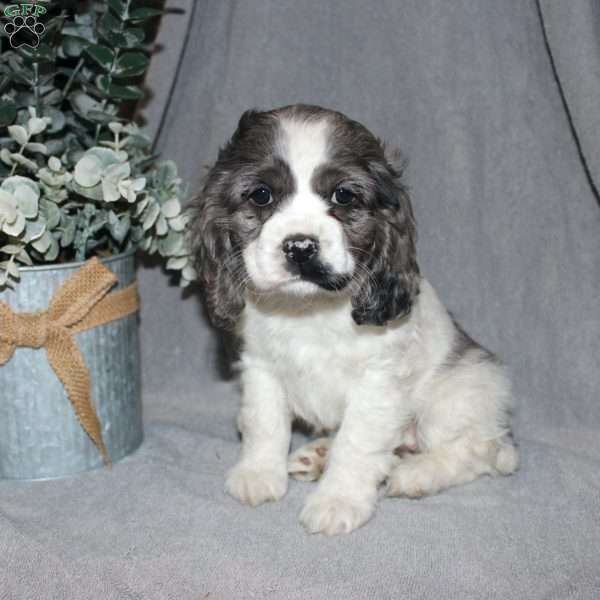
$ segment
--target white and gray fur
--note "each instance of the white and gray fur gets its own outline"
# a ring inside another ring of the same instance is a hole
[[[209,313],[216,324],[234,331],[243,340],[240,361],[243,394],[238,426],[243,437],[240,460],[227,475],[226,490],[243,503],[254,505],[284,497],[288,483],[288,459],[292,421],[298,417],[320,430],[335,432],[326,442],[327,464],[316,488],[309,496],[299,518],[309,532],[346,533],[364,524],[373,515],[381,483],[389,496],[421,497],[487,475],[510,474],[518,467],[518,456],[509,430],[512,398],[505,370],[492,354],[478,345],[455,323],[417,266],[415,224],[409,197],[401,182],[402,166],[365,127],[341,114],[314,106],[296,105],[265,112],[249,111],[242,116],[236,133],[221,151],[194,206],[192,225],[194,246]],[[287,239],[314,239],[318,252],[309,262],[291,266],[282,247]],[[262,207],[253,203],[254,191],[262,186],[270,190],[270,202]],[[296,452],[304,464],[312,460],[308,445],[305,454]],[[335,202],[338,197],[352,198],[346,206]],[[411,452],[393,452],[398,448],[411,448]]]

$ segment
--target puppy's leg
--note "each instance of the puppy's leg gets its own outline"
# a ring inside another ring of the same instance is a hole
[[[501,366],[476,354],[473,360],[463,358],[463,362],[440,374],[423,393],[428,401],[418,418],[418,433],[420,454],[407,455],[401,458],[389,476],[387,493],[394,496],[401,495],[416,497],[433,494],[449,487],[469,482],[483,475],[511,474],[518,468],[518,455],[509,433],[509,421],[511,402],[510,386]]]
[[[255,506],[266,501],[279,500],[287,491],[287,458],[291,434],[291,420],[283,388],[277,379],[266,370],[251,368],[242,372],[243,398],[238,423],[242,438],[242,447],[240,460],[228,474],[225,487],[228,493],[243,503]]]
[[[518,458],[516,450],[509,440],[484,441],[475,433],[465,435],[453,442],[445,444],[420,454],[409,454],[400,459],[389,475],[386,493],[390,496],[405,496],[414,498],[434,494],[446,488],[470,482],[483,475],[510,474],[517,468]]]
[[[328,464],[315,492],[309,495],[300,516],[301,521],[309,533],[323,532],[330,535],[349,532],[364,524],[374,513],[378,492],[378,485],[388,474],[393,462],[393,450],[401,419],[397,386],[390,385],[385,375],[368,374],[360,386],[356,386],[349,394],[342,424],[331,445]]]
[[[328,437],[323,437],[312,441],[304,445],[291,454],[288,459],[288,473],[297,480],[306,481],[315,481],[320,478],[327,464],[332,438]],[[416,423],[410,422],[405,428],[399,432],[399,437],[394,444],[395,448],[394,453],[398,456],[402,456],[407,453],[414,453],[418,450],[416,434]]]
[[[288,459],[288,473],[296,479],[306,481],[314,481],[320,478],[326,466],[328,454],[332,439],[324,437],[315,440],[303,446],[291,454]]]

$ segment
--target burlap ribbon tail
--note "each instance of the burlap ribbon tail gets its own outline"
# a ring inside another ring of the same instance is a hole
[[[103,440],[100,422],[92,401],[90,374],[74,336],[77,333],[120,319],[137,312],[139,305],[136,283],[109,294],[110,289],[117,283],[118,278],[95,257],[88,261],[54,293],[47,310],[34,313],[16,313],[4,302],[0,302],[0,367],[8,362],[17,347],[45,348],[49,364],[63,384],[68,398],[83,428],[100,452],[105,463],[110,465],[110,458]]]

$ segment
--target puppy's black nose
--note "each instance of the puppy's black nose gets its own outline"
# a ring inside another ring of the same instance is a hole
[[[297,234],[286,238],[283,242],[282,249],[288,261],[295,263],[303,263],[308,261],[315,257],[319,250],[319,243],[315,238],[301,234]]]

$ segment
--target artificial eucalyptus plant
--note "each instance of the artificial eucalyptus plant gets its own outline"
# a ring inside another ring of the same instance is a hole
[[[149,53],[145,43],[145,22],[159,15],[161,11],[131,0],[108,0],[104,2],[80,2],[72,9],[48,7],[42,36],[16,48],[5,35],[0,63],[0,288],[17,285],[19,278],[19,266],[82,260],[92,255],[111,255],[137,248],[149,254],[157,253],[166,260],[166,268],[180,271],[182,286],[195,278],[185,239],[186,217],[180,202],[185,195],[173,161],[158,161],[149,141],[130,118],[133,103],[145,96],[140,84],[149,62]]]

